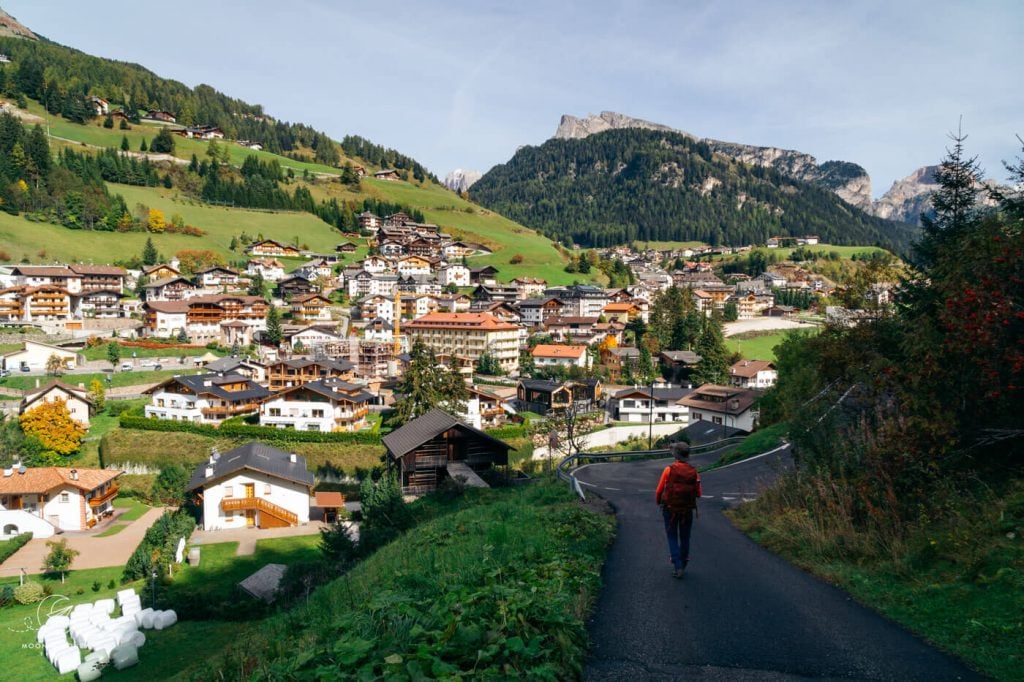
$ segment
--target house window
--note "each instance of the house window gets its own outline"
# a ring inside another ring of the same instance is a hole
[[[233,486],[231,485],[225,485],[224,488],[224,497],[233,497]]]
[[[68,492],[62,492],[60,502],[62,503],[66,503],[70,502],[70,497]]]
[[[712,421],[714,424],[721,425],[723,424],[723,420],[722,417],[712,417]]]
[[[697,412],[693,412],[692,415],[692,419],[695,421],[701,421],[703,418],[701,413]]]
[[[312,412],[313,418],[323,418],[325,412],[321,409],[314,409]]]
[[[277,417],[281,416],[281,412],[280,408],[269,408],[269,416],[273,417]]]

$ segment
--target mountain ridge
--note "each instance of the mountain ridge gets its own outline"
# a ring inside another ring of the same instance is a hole
[[[866,170],[859,165],[843,161],[829,161],[819,164],[815,156],[794,150],[730,142],[701,137],[689,132],[615,112],[605,111],[580,118],[570,115],[563,115],[552,139],[580,139],[608,130],[634,128],[675,133],[706,144],[715,152],[725,155],[748,164],[772,168],[797,179],[821,185],[837,194],[846,202],[863,210],[871,206],[871,182]]]

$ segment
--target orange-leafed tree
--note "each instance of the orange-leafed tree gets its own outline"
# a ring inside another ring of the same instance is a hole
[[[159,209],[151,208],[148,212],[148,231],[156,233],[161,233],[165,231],[166,227],[166,220],[163,212]]]
[[[20,416],[19,420],[24,433],[37,439],[44,448],[62,455],[70,455],[78,450],[87,430],[84,425],[72,418],[65,399],[57,399],[51,402],[43,401]]]

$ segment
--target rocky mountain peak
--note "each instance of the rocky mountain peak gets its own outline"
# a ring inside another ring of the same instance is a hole
[[[19,37],[34,40],[38,40],[38,36],[25,26],[19,22],[13,17],[0,8],[0,36],[15,37]]]
[[[597,115],[591,114],[584,118],[578,118],[567,114],[562,116],[558,127],[554,135],[554,139],[581,139],[594,134],[614,129],[636,128],[678,133],[694,139],[699,139],[689,133],[663,125],[635,118],[615,112],[604,111]]]
[[[474,170],[465,170],[460,168],[452,171],[447,174],[444,180],[444,185],[453,191],[458,192],[462,192],[466,191],[477,181],[482,177],[481,172]]]

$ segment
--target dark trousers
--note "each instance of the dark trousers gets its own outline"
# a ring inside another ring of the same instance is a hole
[[[665,528],[672,563],[676,569],[682,569],[688,561],[691,532],[693,523],[693,511],[672,513],[663,507],[662,509]]]

